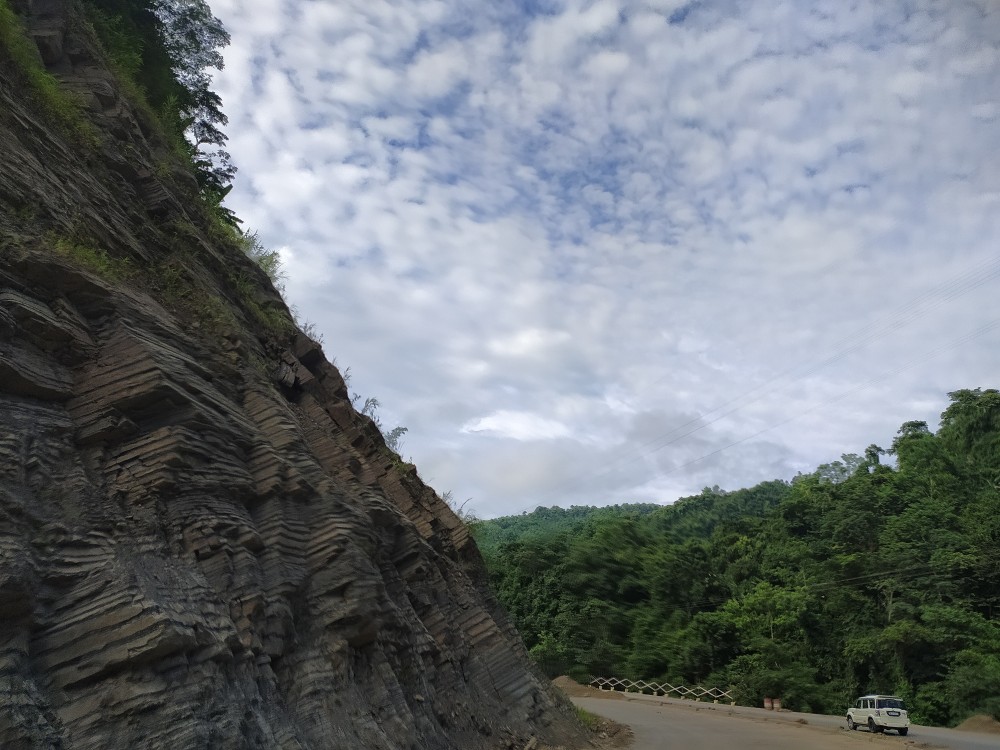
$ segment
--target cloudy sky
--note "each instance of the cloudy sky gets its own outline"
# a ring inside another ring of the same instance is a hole
[[[352,391],[379,398],[383,423],[408,427],[401,450],[430,484],[486,518],[551,505],[668,502],[716,484],[727,490],[796,474],[875,442],[887,447],[902,421],[922,418],[934,426],[951,390],[1000,384],[1000,3],[974,1],[635,0],[211,0],[234,38],[216,85],[229,116],[230,150],[241,171],[228,204],[287,262],[287,298],[324,336],[327,355],[352,373]]]

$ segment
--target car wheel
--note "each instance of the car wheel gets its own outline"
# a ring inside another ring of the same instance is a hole
[[[876,726],[872,718],[868,718],[868,728],[871,733],[878,733],[882,730],[880,727]]]
[[[902,728],[898,729],[899,736],[906,736],[908,732],[908,728]]]
[[[853,721],[852,717],[848,716],[847,719],[847,723],[848,729],[853,731],[857,729],[857,724]]]

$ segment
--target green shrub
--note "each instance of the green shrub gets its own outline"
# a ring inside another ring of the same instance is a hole
[[[185,137],[183,124],[178,114],[177,95],[168,93],[157,109],[152,103],[145,82],[151,79],[151,66],[145,58],[162,59],[158,76],[176,86],[168,63],[162,52],[157,57],[155,39],[142,34],[133,21],[99,6],[93,2],[85,2],[83,6],[88,21],[96,39],[107,56],[107,62],[123,95],[145,122],[169,147],[174,156],[191,170],[196,169],[192,157],[192,147]],[[163,166],[163,174],[169,173],[169,167]],[[163,88],[163,83],[157,83],[157,88]]]
[[[113,15],[90,3],[85,3],[84,7],[88,19],[104,49],[119,73],[136,83],[143,64],[142,56],[143,44],[141,39],[127,30],[123,18]]]
[[[53,242],[53,247],[61,255],[69,259],[76,264],[109,281],[122,282],[133,276],[134,270],[129,260],[111,257],[105,250],[97,248],[91,245],[64,238],[56,238]]]
[[[272,333],[279,335],[292,332],[294,326],[293,321],[282,309],[261,299],[259,287],[255,281],[243,273],[238,273],[229,275],[229,281],[236,294],[238,300],[241,305],[259,324]]]
[[[96,130],[84,116],[82,104],[77,97],[64,90],[56,78],[44,69],[37,48],[25,31],[20,19],[10,6],[8,0],[0,0],[0,50],[4,50],[23,78],[32,101],[43,113],[52,119],[63,132],[84,145],[95,146],[99,140]]]
[[[268,249],[261,241],[257,232],[240,233],[236,231],[237,241],[244,253],[254,261],[265,273],[279,292],[284,292],[284,282],[286,277],[279,251]]]
[[[576,714],[581,723],[591,731],[596,732],[600,727],[601,721],[600,717],[580,707],[576,707]]]

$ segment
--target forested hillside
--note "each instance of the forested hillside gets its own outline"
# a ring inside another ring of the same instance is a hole
[[[840,714],[857,694],[872,691],[900,694],[910,702],[916,722],[953,724],[976,712],[1000,716],[1000,392],[975,389],[954,392],[935,435],[924,422],[905,422],[888,450],[871,445],[862,457],[850,455],[790,482],[775,481],[732,492],[710,490],[662,508],[622,506],[595,512],[540,509],[524,517],[481,522],[478,529],[496,591],[513,617],[538,663],[549,674],[622,676],[734,688],[741,703],[756,703],[765,695],[781,696],[791,708]]]
[[[629,504],[599,507],[589,506],[573,506],[568,509],[556,507],[539,507],[532,513],[498,518],[481,524],[474,521],[477,545],[484,554],[492,552],[507,542],[521,542],[546,538],[558,533],[577,529],[589,521],[618,518],[623,516],[636,517],[651,513],[663,507],[656,504]]]

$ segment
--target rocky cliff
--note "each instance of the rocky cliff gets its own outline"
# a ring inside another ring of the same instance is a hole
[[[30,87],[23,61],[0,47],[0,748],[21,748],[274,748],[433,749],[521,748],[533,738],[570,744],[581,736],[570,709],[532,669],[522,645],[487,591],[476,546],[446,504],[386,447],[372,421],[353,410],[342,378],[316,343],[294,328],[281,297],[202,207],[192,177],[176,164],[143,113],[122,90],[69,0],[0,1],[37,45],[38,59],[83,106],[67,113]]]

